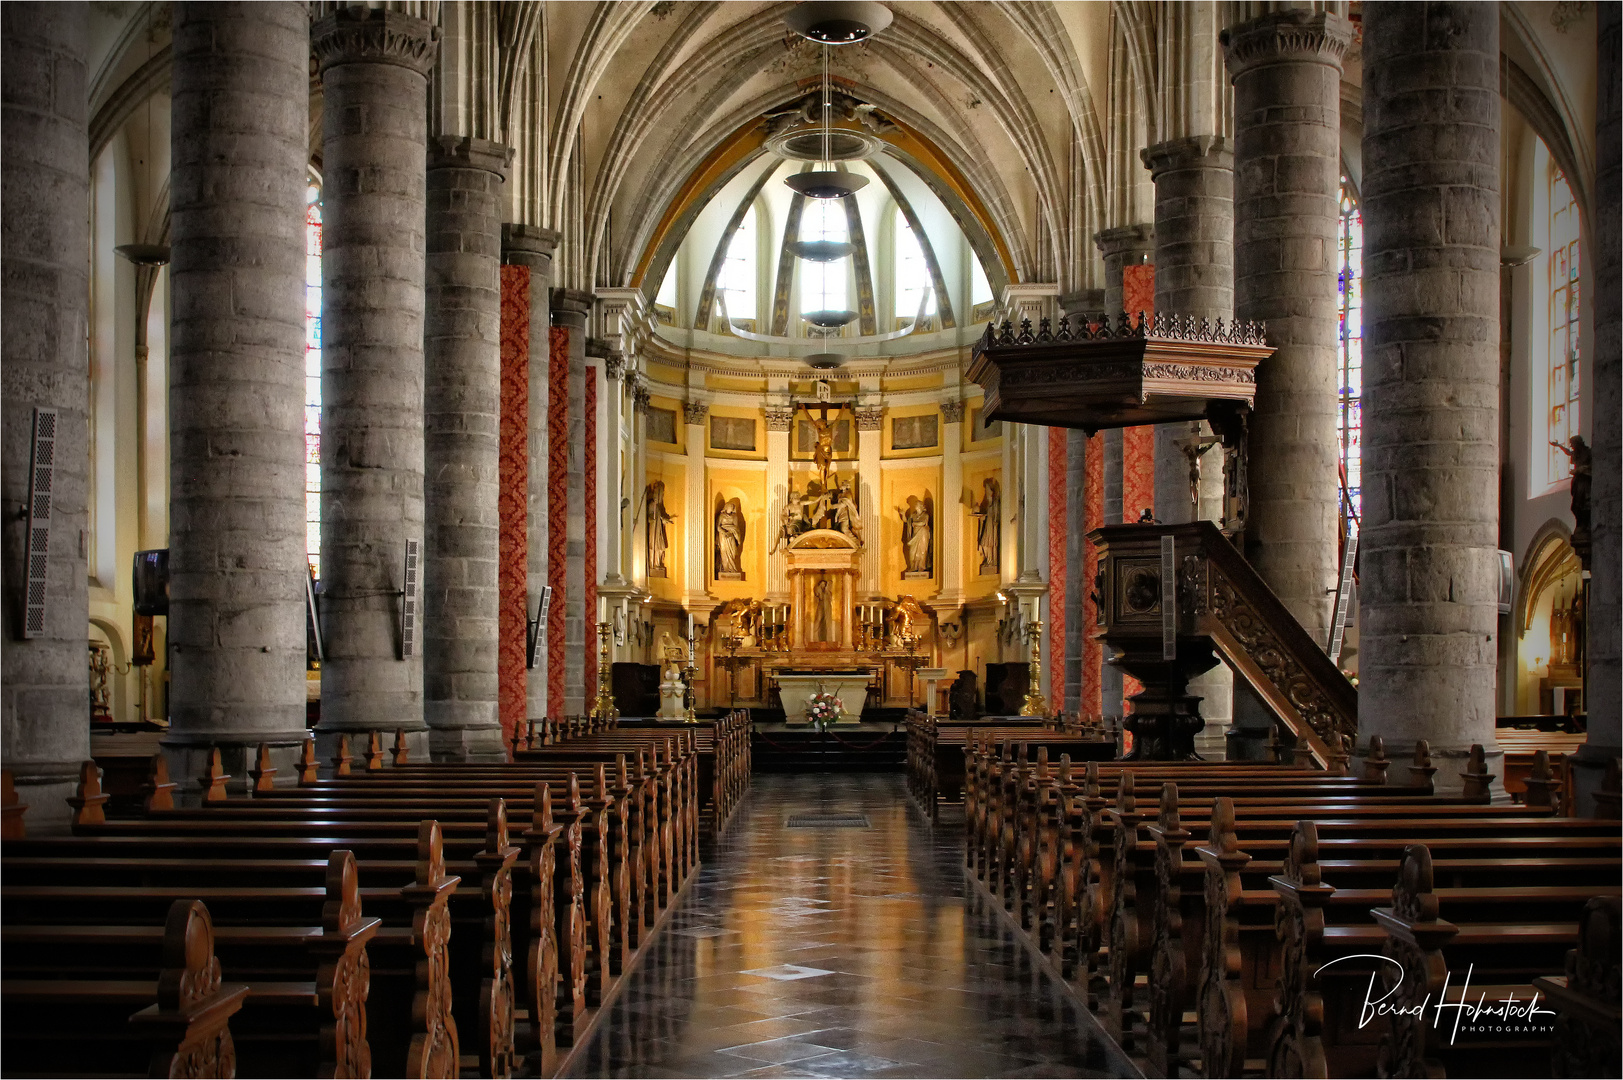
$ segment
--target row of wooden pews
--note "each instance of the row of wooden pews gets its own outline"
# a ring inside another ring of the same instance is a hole
[[[748,710],[735,710],[720,718],[687,724],[644,720],[602,720],[588,717],[530,720],[514,734],[513,760],[524,761],[532,755],[591,755],[622,752],[623,748],[644,745],[648,739],[675,738],[693,757],[699,796],[699,827],[703,836],[713,836],[722,831],[749,785],[752,767],[750,732],[751,724]]]
[[[1073,761],[1114,759],[1117,745],[1100,721],[1068,717],[1029,717],[989,718],[974,722],[944,720],[914,710],[906,715],[906,778],[910,793],[934,821],[939,821],[942,802],[956,804],[964,798],[964,749],[972,737],[1019,738],[1031,746],[1045,745],[1056,756],[1067,752]]]
[[[1310,1076],[1343,1075],[1536,1075],[1549,1073],[1551,1055],[1607,1039],[1617,1047],[1618,902],[1623,835],[1618,822],[1557,817],[1545,806],[1491,805],[1491,782],[1480,747],[1472,751],[1462,797],[1433,795],[1434,768],[1423,743],[1402,784],[1386,782],[1393,767],[1378,748],[1360,779],[1306,768],[1231,762],[1077,764],[1009,736],[974,738],[967,749],[966,861],[984,889],[1106,1029],[1151,1074]],[[1514,998],[1525,1013],[1538,990],[1541,1009],[1556,998],[1562,1024],[1579,1029],[1568,1037],[1552,1037],[1555,1013],[1487,1027],[1451,1041],[1452,1010],[1435,1026],[1439,1001],[1457,1002],[1469,972],[1471,1001]],[[1410,1011],[1394,1015],[1365,1004],[1387,994]],[[1609,956],[1585,960],[1603,941]]]
[[[612,748],[584,746],[584,736],[526,750],[522,762],[412,765],[400,734],[390,754],[374,732],[358,757],[343,737],[324,769],[306,743],[295,785],[277,785],[264,747],[250,776],[250,798],[230,798],[217,756],[200,785],[201,807],[179,807],[162,757],[153,758],[140,817],[109,819],[94,763],[85,763],[70,838],[6,843],[3,894],[8,1021],[15,987],[22,1000],[49,1000],[41,981],[123,981],[170,946],[151,937],[171,903],[200,902],[192,921],[212,922],[215,971],[246,987],[236,1013],[222,1017],[219,1033],[243,1076],[425,1076],[555,1074],[584,1041],[697,866],[701,793],[695,733],[628,729]],[[146,952],[104,953],[109,924],[137,923]],[[110,1020],[100,1030],[123,1031],[126,1025]],[[7,1069],[15,1047],[8,1024]]]

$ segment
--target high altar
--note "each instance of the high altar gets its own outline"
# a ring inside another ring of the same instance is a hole
[[[780,490],[769,557],[776,560],[776,589],[761,588],[760,599],[738,595],[751,583],[768,584],[748,558],[753,539],[746,527],[749,501],[722,487],[711,496],[710,577],[733,595],[713,608],[693,651],[701,668],[708,668],[706,697],[712,706],[782,707],[788,724],[806,723],[806,702],[819,691],[837,697],[842,707],[841,723],[857,725],[871,708],[920,704],[912,672],[939,659],[937,618],[908,593],[888,599],[880,591],[891,576],[927,595],[938,578],[934,521],[936,492],[931,485],[905,491],[886,491],[849,454],[853,408],[848,402],[802,402],[792,411],[806,455]],[[895,504],[890,514],[878,513],[881,497]],[[656,523],[669,514],[657,506],[648,513]]]

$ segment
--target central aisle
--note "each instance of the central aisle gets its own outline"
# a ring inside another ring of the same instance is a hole
[[[574,1072],[579,1076],[706,1077],[1054,1077],[1136,1075],[1117,1050],[1032,961],[995,913],[965,901],[961,826],[931,826],[909,801],[900,775],[756,775],[749,795],[642,967],[635,973]],[[787,827],[795,814],[865,817],[869,827]]]

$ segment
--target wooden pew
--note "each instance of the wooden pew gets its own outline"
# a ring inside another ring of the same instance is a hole
[[[176,858],[168,872],[179,875],[208,852],[221,859],[238,859],[251,849],[244,842],[267,839],[297,842],[309,873],[323,872],[322,861],[336,847],[362,851],[361,873],[374,874],[366,839],[395,838],[399,866],[379,869],[391,875],[386,886],[365,888],[368,907],[385,919],[369,947],[372,991],[368,1006],[373,1056],[381,1071],[453,1076],[460,1070],[460,1042],[452,1012],[449,902],[461,878],[445,873],[442,831],[434,821],[372,823],[335,830],[326,823],[305,821],[230,822],[180,818],[107,821],[99,811],[106,798],[95,786],[95,763],[86,763],[75,808],[75,842],[8,844],[5,854],[45,857],[56,851],[72,851],[84,858],[108,857],[147,858],[158,852]],[[217,925],[308,925],[321,923],[320,910],[300,916],[300,904],[320,904],[325,892],[315,880],[305,886],[190,889],[209,901]],[[95,892],[50,893],[51,886],[13,888],[9,881],[4,891],[8,923],[38,910],[49,895],[83,913],[80,921],[96,921]],[[130,904],[146,904],[175,887],[156,883],[120,895]],[[153,848],[173,839],[181,841],[155,852]],[[87,890],[99,887],[82,885],[61,888]],[[483,828],[473,845],[482,848]]]
[[[89,978],[60,955],[63,937],[50,940],[39,934],[38,944],[53,960],[38,977],[13,977],[13,965],[20,948],[6,933],[6,972],[0,991],[7,1021],[0,1067],[7,1075],[144,1073],[150,1076],[234,1076],[236,1051],[229,1025],[250,992],[245,984],[224,982],[214,950],[213,929],[206,906],[197,901],[175,900],[161,925],[101,926],[95,948],[101,962],[115,967],[129,978]]]
[[[1605,823],[1486,815],[1480,819],[1450,822],[1419,816],[1383,837],[1342,835],[1332,840],[1319,834],[1327,822],[1297,822],[1288,838],[1258,839],[1237,834],[1232,805],[1225,803],[1212,814],[1209,843],[1197,851],[1205,867],[1202,956],[1198,1003],[1198,1041],[1207,1076],[1238,1075],[1248,1060],[1272,1061],[1288,1069],[1299,1044],[1317,1048],[1321,1033],[1308,1031],[1282,1050],[1278,1025],[1273,1022],[1301,987],[1303,963],[1316,970],[1330,947],[1375,952],[1381,944],[1372,911],[1389,894],[1382,884],[1398,874],[1408,848],[1421,841],[1438,854],[1435,866],[1452,887],[1484,894],[1457,898],[1483,904],[1508,904],[1514,914],[1518,896],[1527,896],[1529,913],[1540,888],[1568,886],[1567,902],[1615,884],[1620,864],[1618,834]],[[1192,921],[1185,906],[1184,927]]]
[[[370,963],[368,948],[381,922],[363,915],[353,856],[340,850],[328,859],[323,887],[299,910],[318,915],[313,926],[245,919],[244,896],[223,897],[228,890],[212,885],[232,922],[214,927],[204,903],[184,895],[208,890],[15,884],[51,879],[50,867],[26,869],[7,856],[3,940],[6,973],[7,1071],[19,1068],[11,1054],[56,1053],[57,1072],[73,1072],[72,1053],[98,1056],[112,1051],[143,1024],[148,1039],[166,1040],[174,1056],[161,1072],[155,1055],[152,1075],[249,1075],[371,1075],[367,1017]],[[134,1016],[129,1034],[112,1017],[142,994],[155,1004]],[[98,881],[105,881],[100,868],[63,856],[56,864]],[[61,1009],[83,997],[89,1014],[69,1014],[65,1033]],[[115,1062],[105,1060],[81,1073],[120,1072]],[[141,980],[162,968],[154,999]],[[56,1046],[30,1047],[31,1033]],[[222,971],[233,979],[232,987],[221,984]]]
[[[1615,881],[1599,886],[1580,872],[1545,869],[1537,886],[1497,881],[1492,859],[1481,859],[1482,886],[1439,887],[1430,843],[1408,845],[1387,906],[1373,906],[1362,896],[1335,903],[1342,890],[1328,883],[1319,865],[1314,822],[1299,823],[1285,871],[1271,880],[1282,899],[1283,970],[1267,1052],[1270,1069],[1276,1076],[1300,1067],[1307,1076],[1322,1068],[1337,1076],[1378,1066],[1387,1075],[1534,1075],[1549,1061],[1554,1014],[1527,1016],[1537,995],[1532,975],[1577,943],[1579,917],[1597,891],[1614,900],[1620,891]],[[1467,994],[1472,1002],[1520,1001],[1523,1015],[1511,1024],[1494,1024],[1492,1037],[1457,1040],[1458,1030],[1442,1011]],[[1373,1013],[1364,1002],[1382,998],[1385,1008]]]
[[[1555,1076],[1603,1076],[1616,1071],[1623,1054],[1619,1033],[1623,1031],[1623,1012],[1619,1002],[1620,947],[1623,943],[1623,906],[1616,897],[1595,897],[1586,904],[1578,923],[1578,945],[1567,953],[1563,975],[1534,978],[1533,987],[1545,994],[1557,1013],[1551,1057],[1551,1073]]]
[[[438,793],[386,800],[371,810],[334,810],[297,801],[301,789],[276,788],[249,800],[229,800],[191,809],[156,806],[145,820],[79,828],[135,854],[162,842],[177,845],[174,853],[208,851],[230,858],[233,852],[250,851],[266,856],[299,855],[337,835],[360,855],[364,877],[387,892],[412,883],[419,867],[412,834],[422,813],[444,813],[439,835],[452,856],[448,868],[478,887],[452,891],[448,905],[453,933],[447,946],[451,999],[467,1043],[487,1075],[506,1075],[518,1062],[515,1012],[521,1003],[535,1030],[529,1036],[545,1061],[553,1060],[560,1032],[567,1046],[586,1006],[584,884],[579,854],[580,820],[587,815],[577,788],[566,789],[560,826],[554,826],[550,790],[535,805],[534,785],[523,785],[532,826],[514,844],[508,830],[506,800],[485,796],[455,799],[455,809],[434,800]],[[580,978],[560,986],[558,972],[571,973],[580,968]],[[413,926],[411,912],[401,912],[402,925]],[[544,861],[549,868],[543,881],[535,869]],[[562,854],[541,849],[562,844]]]

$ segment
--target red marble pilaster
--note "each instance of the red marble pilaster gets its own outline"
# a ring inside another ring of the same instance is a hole
[[[1048,485],[1049,612],[1048,639],[1050,643],[1049,670],[1050,684],[1049,701],[1055,713],[1063,711],[1065,699],[1065,647],[1067,583],[1067,529],[1068,491],[1066,481],[1067,449],[1067,430],[1051,426],[1048,430]]]
[[[584,407],[584,504],[586,509],[585,532],[585,581],[586,649],[584,673],[587,702],[595,699],[599,664],[598,620],[598,562],[597,543],[598,533],[597,492],[598,482],[597,407],[599,392],[598,381],[601,369],[595,365],[587,365],[586,372]]]
[[[521,264],[501,267],[501,362],[498,585],[499,594],[498,704],[505,745],[510,745],[516,725],[525,719],[527,708],[526,640],[528,597],[528,532],[527,528],[530,313],[530,268]]]
[[[1097,548],[1090,542],[1085,546],[1084,565],[1080,583],[1083,590],[1082,612],[1084,624],[1081,698],[1080,709],[1085,715],[1102,716],[1102,646],[1096,636],[1098,613],[1093,590],[1099,562]],[[1090,531],[1103,523],[1104,438],[1102,434],[1095,434],[1087,441],[1083,495],[1084,501],[1084,529]]]
[[[547,656],[548,715],[560,719],[564,714],[565,645],[564,618],[566,590],[568,464],[568,411],[569,327],[552,326],[549,333],[548,494],[547,580],[552,592],[548,621]]]
[[[1123,429],[1123,521],[1136,523],[1145,509],[1154,512],[1154,435],[1152,426],[1145,425]],[[1141,313],[1146,317],[1154,316],[1154,264],[1142,264],[1123,268],[1123,308],[1136,316]],[[1143,690],[1142,684],[1130,676],[1124,675],[1124,700]],[[1131,702],[1127,701],[1123,710],[1131,712]]]

